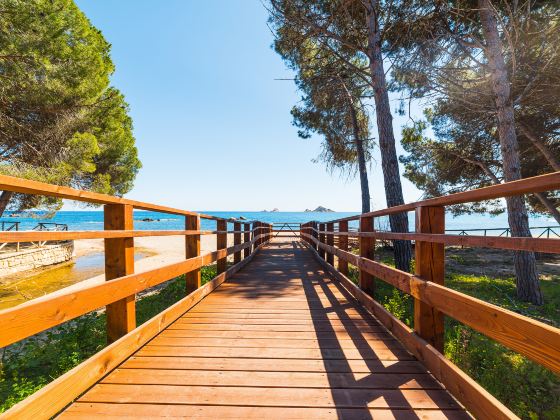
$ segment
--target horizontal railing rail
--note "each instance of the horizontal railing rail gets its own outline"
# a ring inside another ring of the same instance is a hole
[[[49,196],[104,205],[104,231],[73,231],[62,225],[44,223],[38,230],[0,232],[0,242],[7,243],[57,241],[88,239],[104,239],[106,281],[63,289],[8,309],[0,310],[0,347],[7,346],[96,310],[105,309],[108,346],[66,374],[55,380],[25,400],[17,404],[4,414],[8,417],[52,416],[162,329],[177,318],[249,261],[258,250],[272,238],[273,228],[271,224],[258,221],[239,221],[101,194],[0,175],[0,190]],[[134,273],[134,237],[185,236],[185,260],[142,272]],[[185,276],[185,298],[137,328],[135,310],[136,294],[183,275]],[[134,230],[133,208],[185,216],[185,230]],[[201,239],[202,235],[216,235],[216,250],[201,254]],[[201,268],[216,263],[216,277],[205,285],[201,285]],[[201,218],[216,221],[216,230],[201,230]],[[228,256],[234,257],[228,264]]]
[[[4,175],[0,175],[0,190],[35,195],[41,195],[54,197],[95,204],[110,205],[108,204],[129,205],[136,209],[188,216],[188,215],[197,216],[203,219],[214,220],[228,220],[220,217],[164,206],[103,194],[66,187]]]
[[[489,236],[487,232],[499,232],[498,235],[490,235],[493,236],[511,236],[511,228],[471,228],[469,229],[446,229],[446,232],[458,232],[459,235],[470,235],[471,232],[483,232],[483,236]],[[529,228],[532,234],[534,231],[538,239],[546,235],[546,238],[555,237],[560,238],[560,226],[548,226],[540,227],[537,226]]]
[[[432,371],[476,417],[507,418],[515,415],[443,356],[444,316],[449,316],[552,371],[560,375],[560,329],[446,287],[444,283],[445,272],[444,247],[450,245],[560,254],[560,238],[454,235],[445,233],[445,206],[560,189],[560,172],[431,199],[325,222],[310,222],[301,224],[301,235],[303,239],[329,271],[343,282],[356,298],[369,308],[407,347],[411,352],[425,362]],[[412,329],[397,319],[372,298],[375,284],[379,279],[414,297],[414,320]],[[376,240],[409,240],[415,242],[415,274],[408,273],[374,260]],[[415,210],[416,222],[415,232],[383,232],[374,230],[375,218]],[[349,264],[356,267],[359,273],[358,286],[349,279]],[[349,238],[358,238],[358,254],[349,251]],[[359,221],[359,229],[352,232],[348,225],[351,221]]]
[[[22,222],[5,221],[1,221],[0,224],[0,230],[3,231],[10,231],[15,230],[15,231],[19,230],[19,226],[21,223]]]

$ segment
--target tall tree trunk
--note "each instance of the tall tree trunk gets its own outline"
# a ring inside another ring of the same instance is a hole
[[[14,193],[10,191],[3,191],[0,195],[0,217],[3,215]]]
[[[339,76],[339,80],[346,94],[347,100],[352,122],[353,133],[356,149],[358,161],[358,167],[360,179],[362,202],[362,213],[370,212],[370,201],[369,183],[367,173],[367,163],[365,153],[361,136],[354,98],[352,95],[343,79]]]
[[[359,125],[354,105],[351,102],[349,108],[351,114],[354,138],[358,160],[358,165],[360,180],[362,203],[362,213],[366,213],[371,211],[370,206],[370,198],[369,185],[367,171],[367,164],[362,140],[360,134]]]
[[[504,178],[506,182],[521,179],[520,162],[517,139],[515,129],[515,122],[507,71],[504,60],[501,40],[499,36],[497,23],[490,0],[479,0],[479,12],[486,41],[486,54],[491,72],[492,87],[497,110],[498,128],[503,164]],[[543,297],[540,287],[534,252],[519,251],[514,253],[514,261],[516,276],[516,286],[518,298],[539,305],[543,304]],[[509,225],[513,236],[530,237],[530,233],[527,212],[523,197],[511,197],[506,199]]]
[[[369,67],[371,75],[374,94],[379,142],[387,206],[391,207],[400,205],[404,203],[393,129],[391,112],[384,69],[381,47],[381,38],[377,12],[379,4],[377,0],[370,0],[367,10]],[[410,271],[412,252],[411,241],[394,241],[394,249],[395,263],[397,268],[404,271]],[[389,216],[391,232],[408,232],[409,223],[407,213],[400,213]]]

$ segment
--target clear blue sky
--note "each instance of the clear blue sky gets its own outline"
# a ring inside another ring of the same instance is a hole
[[[259,210],[277,207],[283,211],[299,211],[321,205],[340,211],[357,211],[361,208],[359,182],[327,173],[323,164],[311,162],[320,152],[320,138],[301,140],[291,123],[290,108],[301,98],[292,82],[273,79],[293,77],[280,58],[271,48],[272,36],[266,24],[267,13],[259,0],[168,0],[164,1],[132,0],[77,0],[79,6],[112,45],[112,58],[117,68],[112,83],[124,93],[131,109],[137,146],[143,166],[128,197],[192,210]],[[385,207],[379,157],[377,153],[369,175],[374,209]],[[415,200],[422,194],[404,179],[405,202]],[[407,118],[395,118],[396,135]]]

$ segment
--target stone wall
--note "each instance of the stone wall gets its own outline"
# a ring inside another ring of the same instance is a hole
[[[71,260],[74,250],[74,241],[66,241],[55,244],[48,244],[38,248],[28,248],[18,252],[4,254],[0,254],[0,277],[20,272],[34,269],[67,261]]]

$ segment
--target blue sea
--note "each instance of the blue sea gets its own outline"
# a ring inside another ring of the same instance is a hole
[[[16,217],[10,217],[8,212],[0,221],[11,222],[20,222],[20,230],[30,230],[40,222],[54,222],[68,225],[69,230],[103,230],[103,211],[59,211],[54,217],[46,218],[42,213],[24,213]],[[228,219],[244,217],[248,220],[258,220],[270,223],[274,222],[281,223],[303,223],[309,221],[325,222],[331,220],[355,215],[357,213],[343,212],[322,213],[318,212],[264,212],[230,211],[225,212],[215,211],[203,211],[202,213],[213,215]],[[454,217],[448,213],[446,220],[446,229],[451,231],[455,230],[507,228],[507,216],[503,214],[495,216],[483,214],[465,215]],[[184,229],[184,216],[144,211],[134,211],[134,228],[138,230],[179,230]],[[530,217],[530,226],[536,228],[559,225],[553,219],[544,217]],[[389,230],[388,218],[376,218],[377,230]],[[216,225],[215,221],[202,219],[202,230],[214,230]],[[412,211],[409,215],[411,231],[414,227],[414,214]],[[141,220],[146,218],[153,219],[153,223]],[[352,222],[349,227],[357,227],[357,222]],[[540,229],[535,229],[534,234],[539,234]],[[481,234],[479,231],[472,234]]]

